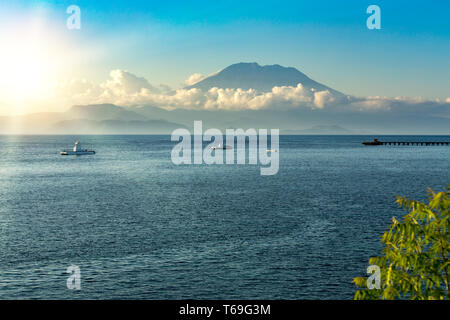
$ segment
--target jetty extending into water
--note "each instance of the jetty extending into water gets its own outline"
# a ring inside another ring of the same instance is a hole
[[[450,145],[450,142],[446,141],[380,141],[377,139],[372,140],[374,141],[370,141],[362,142],[362,144],[368,146],[389,145],[401,145],[406,146],[404,145],[410,146],[408,145],[427,146],[433,146]]]

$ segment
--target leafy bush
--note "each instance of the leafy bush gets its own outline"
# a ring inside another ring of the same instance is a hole
[[[429,193],[428,204],[397,196],[397,204],[409,211],[400,222],[393,217],[393,223],[388,231],[382,237],[383,248],[381,257],[374,257],[369,260],[369,264],[378,266],[380,271],[379,284],[378,288],[369,289],[368,286],[373,287],[372,278],[358,277],[353,280],[359,289],[355,295],[354,300],[371,299],[449,299],[449,239],[448,228],[449,224],[450,184],[444,192],[435,193],[430,188]]]

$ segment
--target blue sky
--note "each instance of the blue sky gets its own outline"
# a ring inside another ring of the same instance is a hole
[[[151,1],[84,1],[16,1],[3,1],[0,5],[0,21],[15,20],[25,24],[35,16],[43,21],[46,37],[55,37],[71,51],[70,59],[64,61],[65,68],[58,75],[66,77],[83,77],[98,81],[104,80],[111,69],[122,69],[146,78],[153,84],[167,84],[173,87],[181,87],[188,76],[194,73],[209,74],[236,62],[257,62],[261,64],[278,64],[295,67],[316,80],[345,93],[360,96],[420,96],[424,98],[445,98],[449,96],[450,72],[450,1],[443,0],[425,1],[300,1]],[[82,8],[82,30],[67,30],[65,26],[67,17],[66,9],[72,3]],[[381,30],[367,30],[366,25],[366,9],[371,3],[381,7]]]

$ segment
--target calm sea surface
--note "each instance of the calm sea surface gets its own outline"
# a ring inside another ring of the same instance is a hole
[[[378,254],[381,248],[379,238],[389,225],[392,217],[404,214],[394,202],[396,194],[423,200],[428,186],[441,191],[450,181],[450,146],[395,146],[365,147],[360,143],[373,137],[349,136],[281,136],[280,141],[280,170],[276,176],[260,176],[260,165],[173,165],[169,155],[174,145],[169,136],[81,136],[84,146],[95,148],[96,156],[59,156],[58,150],[72,147],[75,136],[0,136],[0,299],[186,299],[352,299],[354,292],[353,277],[365,275],[369,257]],[[68,290],[66,268],[73,264],[81,268],[81,291]],[[450,137],[398,137],[379,137],[383,140],[437,140],[450,141]]]

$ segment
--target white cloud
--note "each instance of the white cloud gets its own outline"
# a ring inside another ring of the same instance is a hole
[[[391,108],[391,102],[393,101],[387,98],[377,97],[369,97],[365,98],[352,98],[348,106],[352,109],[356,110],[357,111],[371,111],[386,110],[390,110]]]
[[[141,91],[142,89],[146,89],[150,91],[156,93],[160,91],[151,85],[145,78],[138,77],[133,74],[126,71],[116,69],[110,72],[110,79],[109,79],[101,85],[102,88],[109,91],[114,95],[119,95],[132,94]]]
[[[193,85],[197,83],[206,78],[207,77],[199,73],[195,73],[191,75],[185,80],[185,84],[189,86]]]
[[[58,84],[55,89],[55,96],[66,101],[70,104],[86,104],[91,103],[92,99],[101,95],[103,92],[102,88],[92,82],[85,79],[72,79],[70,80],[65,80]]]
[[[314,92],[314,103],[318,108],[322,108],[326,105],[333,103],[336,99],[328,90],[326,90],[324,91]]]

